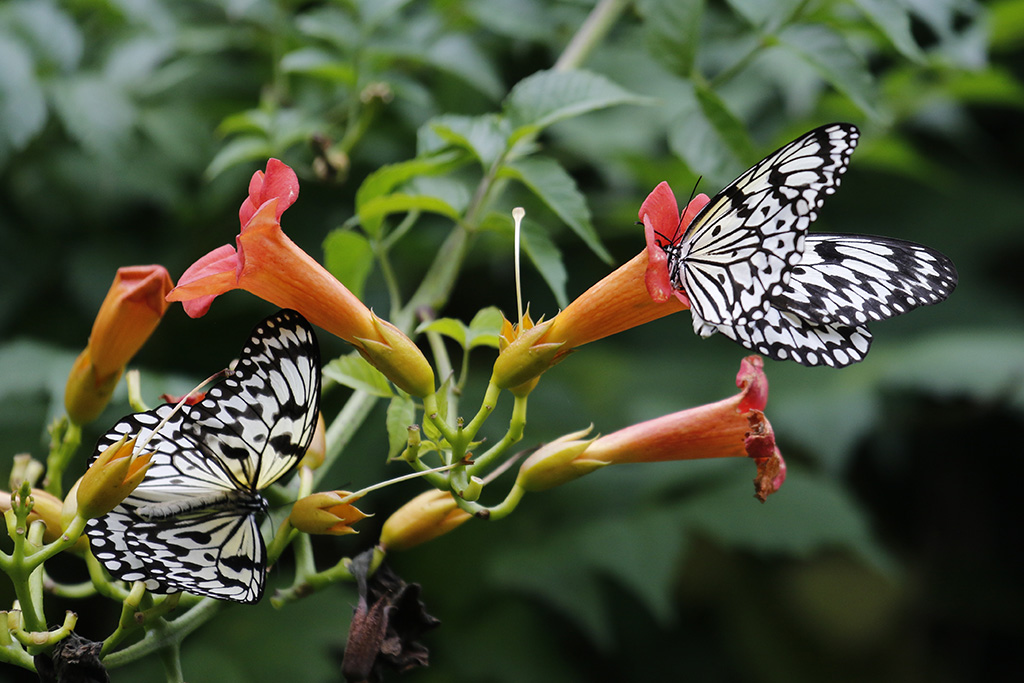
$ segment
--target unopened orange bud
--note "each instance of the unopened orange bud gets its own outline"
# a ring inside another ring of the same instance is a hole
[[[398,387],[413,396],[423,397],[433,394],[435,390],[435,382],[433,370],[421,351],[411,339],[395,326],[371,313],[377,338],[356,338],[353,342],[360,354]]]
[[[585,475],[607,464],[586,457],[586,450],[595,439],[583,439],[591,430],[587,429],[565,435],[543,446],[535,452],[521,465],[516,482],[518,486],[527,491],[539,491],[549,489]]]
[[[458,507],[450,492],[431,489],[412,499],[392,514],[384,524],[381,532],[380,543],[385,549],[398,551],[405,550],[434,539],[449,532],[469,519],[472,515]]]
[[[148,469],[153,453],[149,452],[133,455],[136,439],[129,439],[126,434],[117,442],[112,444],[99,455],[83,476],[78,485],[77,496],[77,512],[83,517],[90,519],[105,515],[118,505],[141,483]]]
[[[164,298],[174,285],[163,265],[126,267],[119,269],[95,319],[87,347],[76,359],[69,377],[65,392],[65,406],[69,416],[76,424],[84,424],[97,418],[107,404],[126,365],[142,346],[155,329],[168,305]]]
[[[317,492],[295,502],[288,519],[292,527],[309,534],[343,535],[357,533],[351,526],[369,516],[357,509],[351,502],[358,499],[358,495],[348,502],[341,502],[352,495],[348,492],[344,491]]]

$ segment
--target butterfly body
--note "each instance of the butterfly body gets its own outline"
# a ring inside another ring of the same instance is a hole
[[[737,178],[703,207],[677,239],[661,246],[666,251],[671,286],[688,296],[695,332],[704,337],[719,332],[753,350],[779,360],[790,359],[802,364],[841,367],[862,359],[870,347],[871,336],[865,324],[944,300],[956,285],[957,272],[947,257],[926,247],[896,239],[859,235],[811,234],[807,232],[825,198],[836,191],[861,134],[855,126],[836,122],[813,130],[777,150]]]
[[[312,328],[297,312],[284,310],[257,325],[232,372],[196,405],[175,407],[168,404],[123,418],[99,440],[94,458],[126,434],[136,438],[137,447],[154,453],[147,475],[135,490],[108,515],[89,521],[87,532],[94,555],[112,575],[126,581],[143,581],[153,593],[183,592],[247,603],[257,602],[263,593],[267,552],[258,525],[268,506],[260,491],[292,471],[310,443],[319,413],[320,375],[318,346]]]

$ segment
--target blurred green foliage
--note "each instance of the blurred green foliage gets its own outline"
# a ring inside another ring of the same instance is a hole
[[[667,179],[682,197],[695,184],[710,193],[772,148],[821,123],[848,119],[865,132],[841,191],[829,200],[815,229],[882,234],[926,243],[955,261],[962,282],[948,303],[875,326],[875,346],[864,363],[838,372],[767,362],[772,391],[768,411],[791,470],[785,488],[762,507],[750,498],[750,463],[677,463],[614,469],[527,499],[507,522],[473,524],[395,560],[405,580],[421,582],[429,608],[445,625],[428,637],[433,665],[408,677],[418,681],[758,680],[997,680],[1022,664],[1024,588],[1013,505],[1024,410],[1024,164],[1024,1],[920,0],[641,0],[628,6],[585,61],[586,72],[549,73],[594,6],[584,1],[11,0],[0,6],[0,229],[6,255],[0,275],[0,437],[6,454],[44,451],[44,424],[60,410],[64,379],[117,266],[159,261],[176,275],[200,255],[232,238],[248,177],[272,155],[298,169],[303,193],[284,221],[288,234],[384,313],[394,301],[369,258],[385,239],[398,292],[414,292],[453,217],[463,219],[482,176],[502,180],[441,316],[467,321],[487,305],[514,313],[509,207],[527,208],[525,289],[534,315],[549,314],[643,247],[635,211],[655,183]],[[593,423],[603,432],[729,394],[742,349],[721,338],[695,338],[685,312],[586,347],[544,376],[531,401],[526,447]],[[354,593],[345,586],[286,609],[234,607],[188,641],[183,653],[186,676],[220,681],[335,680]],[[242,294],[223,297],[205,319],[190,321],[175,306],[140,357],[146,393],[181,392],[225,361],[268,305]],[[333,486],[362,485],[390,474],[384,407],[378,407],[327,480]],[[85,636],[107,634],[117,614],[104,604],[78,622]],[[321,546],[326,560],[376,540],[372,523],[360,535]],[[379,520],[420,488],[409,483],[374,499]],[[162,680],[152,660],[115,673],[115,680]],[[110,424],[128,409],[122,397],[97,424]],[[348,350],[322,334],[327,359]],[[474,356],[484,377],[491,359],[481,349]],[[426,218],[403,226],[407,211]]]

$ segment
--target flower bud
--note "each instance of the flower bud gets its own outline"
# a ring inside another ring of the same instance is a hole
[[[30,486],[34,486],[39,480],[45,471],[45,466],[40,462],[34,459],[29,453],[15,455],[13,459],[13,464],[9,478],[9,484],[12,491],[17,490],[23,482],[27,481]]]
[[[371,313],[373,324],[378,338],[356,338],[353,342],[360,354],[398,387],[409,394],[420,398],[433,394],[435,390],[435,382],[433,370],[417,345],[395,326]]]
[[[57,540],[62,535],[61,514],[63,503],[56,497],[40,489],[31,489],[31,495],[32,509],[28,517],[29,522],[40,520],[44,523],[45,527],[43,538],[47,543]],[[0,490],[0,514],[12,509],[12,494]]]
[[[405,504],[391,515],[384,524],[381,532],[380,543],[385,549],[398,551],[405,550],[434,539],[449,532],[473,516],[459,507],[450,492],[432,489],[419,495]]]
[[[149,452],[133,455],[136,439],[129,439],[126,434],[117,442],[107,447],[90,466],[78,484],[77,496],[78,514],[87,519],[95,518],[105,515],[122,502],[141,483],[148,469],[153,453]]]
[[[517,388],[536,378],[554,364],[557,356],[564,343],[560,341],[552,343],[545,341],[553,321],[546,321],[520,333],[516,339],[500,352],[494,364],[491,381],[501,389]]]
[[[107,404],[126,365],[142,346],[155,329],[168,305],[164,298],[173,286],[169,275],[162,265],[120,267],[96,317],[87,346],[75,361],[65,389],[65,404],[69,417],[77,424],[84,424],[98,417]]]
[[[317,469],[324,463],[326,452],[326,432],[325,421],[321,412],[319,413],[317,422],[311,443],[299,464],[300,467],[306,467],[310,469]]]
[[[595,439],[582,439],[590,432],[589,428],[563,436],[543,446],[535,452],[521,465],[515,484],[527,491],[541,491],[560,485],[589,473],[608,464],[585,457],[585,451]]]
[[[345,491],[317,492],[298,500],[294,505],[288,519],[289,524],[297,530],[310,534],[343,535],[357,533],[351,526],[369,516],[360,511],[349,502],[341,502],[352,494]],[[357,500],[358,496],[351,499]]]

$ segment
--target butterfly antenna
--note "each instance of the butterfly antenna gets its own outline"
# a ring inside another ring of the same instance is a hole
[[[173,408],[149,434],[142,443],[137,445],[138,451],[142,452],[153,436],[191,399],[198,396],[202,388],[211,383],[226,376],[232,372],[231,368],[227,368],[215,373],[202,381],[180,399]]]
[[[512,214],[514,221],[514,254],[515,274],[518,321],[521,323],[523,319],[523,313],[521,289],[520,247],[521,224],[525,214],[525,210],[521,207],[516,207],[512,210]]]
[[[697,193],[697,189],[703,177],[701,174],[697,179],[691,191],[691,193],[687,202],[687,207]],[[685,214],[685,210],[680,216],[680,221],[679,225],[677,229],[677,233],[679,232],[679,228],[683,228],[682,223],[682,215]]]

